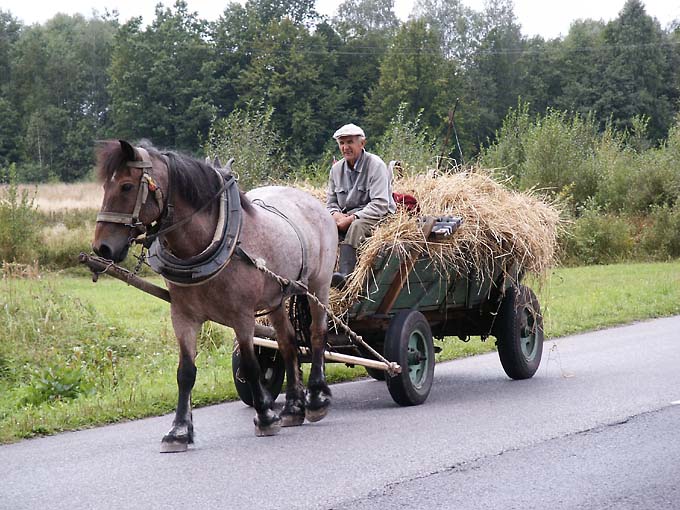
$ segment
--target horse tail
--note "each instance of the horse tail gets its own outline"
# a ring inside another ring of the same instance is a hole
[[[299,347],[308,347],[311,351],[311,313],[308,299],[306,295],[295,295],[291,297],[289,305],[289,318],[293,326],[295,333],[296,345]]]

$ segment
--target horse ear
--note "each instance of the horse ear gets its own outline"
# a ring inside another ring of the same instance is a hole
[[[213,167],[216,168],[222,168],[222,165],[218,157],[215,157],[213,160]]]
[[[121,144],[121,149],[127,161],[134,161],[136,158],[136,153],[132,145],[128,142],[124,140],[119,140],[120,146]]]

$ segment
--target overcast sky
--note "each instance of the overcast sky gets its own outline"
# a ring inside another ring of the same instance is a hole
[[[526,35],[541,35],[545,38],[552,38],[566,34],[572,21],[587,18],[609,20],[616,17],[626,0],[515,0],[515,13],[522,27],[522,32]],[[106,8],[110,10],[117,9],[122,22],[134,16],[142,16],[145,22],[149,22],[153,19],[156,0],[118,0],[114,1],[98,0],[0,0],[0,9],[8,11],[27,24],[42,23],[60,11],[68,14],[81,13],[89,17],[95,9],[102,14]],[[664,28],[673,20],[680,19],[680,0],[643,0],[648,14],[657,18]],[[222,13],[229,1],[209,0],[187,0],[190,10],[198,11],[203,19],[214,20]],[[408,19],[414,0],[395,0],[395,12],[402,19]],[[333,15],[340,2],[331,0],[317,0],[317,10],[323,14]],[[484,0],[462,0],[466,4],[479,11],[483,8]],[[166,6],[172,5],[175,0],[163,0]]]

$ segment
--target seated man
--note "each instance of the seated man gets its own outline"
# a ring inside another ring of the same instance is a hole
[[[359,246],[372,232],[379,220],[389,213],[395,213],[396,207],[392,194],[391,177],[385,164],[381,158],[364,150],[366,140],[364,132],[361,128],[353,124],[347,124],[338,129],[333,136],[342,152],[343,158],[332,166],[327,189],[327,208],[335,220],[341,238],[338,271],[333,275],[332,286],[342,288],[345,284],[347,275],[352,272],[356,264],[356,252]]]

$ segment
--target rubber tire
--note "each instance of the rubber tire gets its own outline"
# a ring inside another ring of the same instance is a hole
[[[517,287],[512,287],[507,290],[500,307],[495,326],[498,352],[503,369],[510,378],[517,380],[527,379],[532,377],[538,369],[541,360],[544,340],[543,321],[538,300],[531,288],[521,285]],[[526,317],[526,328],[523,332],[523,321]]]
[[[386,376],[387,387],[394,401],[401,406],[421,405],[428,397],[433,383],[435,362],[433,338],[429,324],[423,314],[417,311],[401,311],[391,321],[385,337],[385,357],[390,361],[397,362],[402,368],[402,372],[392,377]],[[425,360],[409,365],[409,343],[416,343],[419,351],[425,355]]]
[[[368,375],[372,378],[377,381],[384,381],[386,377],[386,372],[382,370],[378,369],[368,368],[370,367],[363,367],[365,368]]]
[[[266,347],[255,346],[255,350],[258,361],[264,379],[263,383],[265,387],[270,393],[273,400],[277,398],[281,391],[285,376],[285,368],[283,360],[281,356],[277,350],[265,348]],[[232,354],[232,373],[235,386],[238,395],[242,402],[249,406],[253,406],[253,397],[250,387],[247,382],[239,378],[238,373],[241,362],[240,348],[236,345]]]

